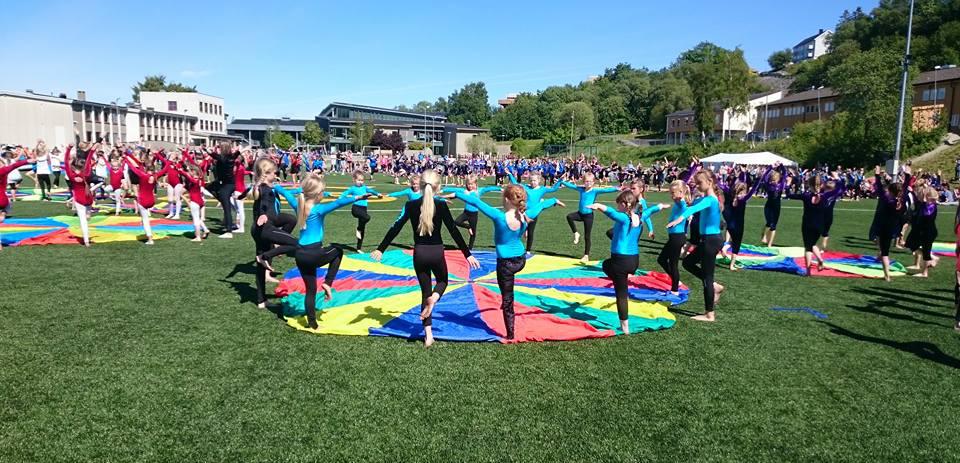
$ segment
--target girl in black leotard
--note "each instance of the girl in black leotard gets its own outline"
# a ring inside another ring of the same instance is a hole
[[[413,266],[420,286],[422,298],[421,317],[425,333],[425,347],[430,347],[434,340],[432,332],[432,310],[446,289],[448,282],[448,274],[444,254],[444,247],[440,231],[441,223],[445,226],[460,250],[474,269],[479,268],[479,262],[472,255],[456,225],[446,202],[435,196],[440,189],[440,176],[433,170],[426,170],[420,177],[420,186],[423,197],[407,202],[401,214],[389,230],[377,250],[370,254],[373,260],[379,262],[383,253],[400,232],[406,222],[410,222],[414,232]],[[431,273],[436,280],[436,285],[431,285]]]
[[[874,188],[877,195],[878,205],[873,222],[875,226],[874,232],[876,233],[880,257],[882,262],[885,280],[890,281],[889,267],[890,263],[889,254],[891,241],[897,238],[900,230],[900,217],[905,208],[905,197],[906,189],[899,184],[891,182],[884,188],[881,175],[882,171],[880,166],[876,166]],[[904,185],[909,184],[911,169],[906,164],[903,168],[904,176]]]

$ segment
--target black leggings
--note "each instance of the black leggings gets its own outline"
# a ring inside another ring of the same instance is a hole
[[[464,211],[455,219],[455,223],[458,227],[465,228],[471,231],[469,238],[468,248],[472,250],[473,249],[477,232],[478,212]]]
[[[41,191],[41,199],[48,199],[47,193],[52,189],[50,175],[48,174],[37,174],[37,178]]]
[[[816,227],[806,226],[802,226],[801,230],[804,247],[805,252],[812,252],[814,247],[819,239],[821,235],[822,231]]]
[[[955,298],[955,306],[956,310],[955,315],[955,321],[960,323],[960,284],[955,282],[954,294]]]
[[[448,284],[448,272],[444,254],[444,248],[443,244],[429,245],[418,245],[414,246],[413,261],[413,267],[420,286],[422,298],[422,306],[433,293],[443,295]],[[423,326],[427,327],[432,325],[432,316],[423,319]],[[436,280],[436,286],[432,285],[431,273]]]
[[[533,251],[534,235],[534,231],[537,223],[537,219],[533,219],[528,222],[526,231],[527,235],[526,242],[526,249],[529,253]]]
[[[501,294],[501,309],[503,313],[504,320],[504,324],[506,331],[506,339],[511,340],[514,338],[515,319],[514,312],[514,285],[515,275],[524,269],[526,259],[522,256],[508,258],[498,258],[496,268],[497,283]]]
[[[890,252],[892,241],[895,237],[878,236],[877,241],[879,248],[881,257],[888,257]]]
[[[317,328],[316,315],[316,303],[317,285],[316,280],[317,268],[329,264],[324,281],[326,285],[331,286],[334,281],[342,259],[343,251],[339,247],[331,246],[323,247],[322,242],[298,248],[295,255],[296,263],[305,285],[306,291],[304,303],[308,322],[310,328]]]
[[[823,237],[829,237],[829,233],[834,219],[834,212],[832,208],[828,208],[824,213],[824,225],[820,235]]]
[[[53,173],[54,177],[54,181],[53,182],[54,186],[58,187],[59,188],[60,187],[60,183],[61,171],[54,171]]]
[[[658,263],[671,278],[671,291],[676,292],[679,290],[679,283],[680,279],[679,270],[680,255],[686,241],[686,237],[685,233],[670,233],[667,241],[664,245],[657,259]]]
[[[781,212],[781,202],[779,198],[775,200],[768,199],[764,206],[765,225],[772,231],[776,230]]]
[[[223,210],[224,215],[222,223],[224,228],[224,233],[232,233],[234,230],[234,213],[232,209],[231,202],[232,196],[235,191],[235,184],[231,181],[226,183],[216,182],[211,183],[206,186],[207,190],[216,195],[217,199],[220,203]]]
[[[351,209],[351,215],[358,220],[357,225],[357,229],[361,235],[357,240],[357,244],[356,249],[359,251],[362,247],[366,224],[370,221],[370,217],[367,211],[367,207],[363,206],[353,205]]]
[[[268,251],[260,253],[261,257],[268,260],[280,255],[287,254],[295,251],[298,245],[298,239],[292,235],[292,233],[297,223],[297,218],[289,214],[280,213],[274,221],[265,223],[260,231],[261,239],[267,242]]]
[[[613,282],[616,298],[617,311],[620,321],[628,320],[628,305],[629,301],[628,284],[628,277],[634,274],[639,266],[639,255],[634,255],[612,254],[610,258],[603,261],[602,266],[603,271]]]
[[[727,230],[730,235],[731,243],[731,252],[734,254],[739,254],[741,247],[743,239],[744,231],[742,226],[738,226],[740,227],[728,228]]]
[[[723,240],[720,234],[712,234],[708,235],[701,235],[701,241],[697,246],[694,252],[687,255],[683,260],[683,267],[703,282],[703,292],[705,311],[711,313],[714,309],[714,276],[716,256],[722,247]]]
[[[578,211],[574,211],[566,216],[567,221],[572,233],[577,233],[575,222],[583,222],[584,226],[584,244],[585,246],[584,255],[589,255],[591,248],[591,239],[593,223],[593,214],[583,214]]]

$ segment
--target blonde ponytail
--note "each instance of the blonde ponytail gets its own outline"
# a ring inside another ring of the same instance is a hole
[[[306,221],[309,215],[310,211],[314,206],[321,199],[325,185],[321,177],[314,173],[309,173],[301,184],[301,192],[299,196],[298,227],[302,231],[306,226]]]
[[[434,196],[435,190],[439,189],[440,176],[432,169],[423,172],[420,177],[420,185],[423,192],[418,231],[419,236],[428,236],[432,234],[434,230],[434,226],[433,221],[436,208]]]

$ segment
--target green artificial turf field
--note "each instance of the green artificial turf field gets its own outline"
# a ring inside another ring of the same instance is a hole
[[[394,338],[321,336],[293,331],[271,313],[254,308],[253,245],[248,233],[229,241],[212,238],[200,245],[175,236],[151,246],[134,243],[95,244],[90,250],[77,246],[6,247],[0,253],[0,392],[0,461],[414,461],[958,461],[960,334],[953,332],[953,258],[945,258],[928,280],[902,276],[893,281],[803,277],[767,272],[718,270],[717,279],[729,288],[718,306],[718,324],[693,323],[686,315],[703,311],[700,283],[684,272],[681,277],[691,288],[690,302],[677,308],[677,325],[671,330],[589,341],[514,344],[438,342],[432,349]],[[868,254],[875,252],[866,237],[874,201],[839,203],[830,248]],[[568,209],[547,210],[537,226],[537,250],[580,257],[583,245],[573,246],[563,215],[577,206],[574,192],[560,190]],[[367,241],[370,250],[383,236],[401,203],[372,204]],[[328,217],[326,241],[353,244],[354,222],[347,210]],[[777,244],[800,246],[798,204],[786,201]],[[62,215],[67,211],[60,203],[18,202],[13,209],[18,217]],[[666,213],[654,217],[659,242],[644,242],[641,268],[652,269],[665,233]],[[759,244],[763,199],[755,199],[748,210],[746,243]],[[608,256],[607,218],[597,216],[593,259]],[[952,241],[953,207],[940,208],[940,241]],[[774,312],[773,306],[814,308],[830,317],[822,321],[805,313]],[[491,246],[490,222],[481,217],[478,246]],[[398,189],[379,176],[372,185],[386,192]],[[208,223],[219,230],[218,212],[211,206]],[[282,272],[294,264],[285,257],[275,263]],[[330,185],[345,185],[346,177],[330,176]],[[650,202],[667,201],[666,194],[651,193]],[[410,243],[408,230],[398,241]]]

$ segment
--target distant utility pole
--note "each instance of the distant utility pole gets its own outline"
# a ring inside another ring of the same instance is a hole
[[[896,175],[899,166],[901,151],[904,117],[906,101],[906,91],[907,91],[909,68],[911,60],[910,50],[911,46],[912,25],[915,0],[911,0],[908,21],[908,26],[906,42],[906,47],[903,62],[903,67],[899,113],[898,120],[892,174]]]

